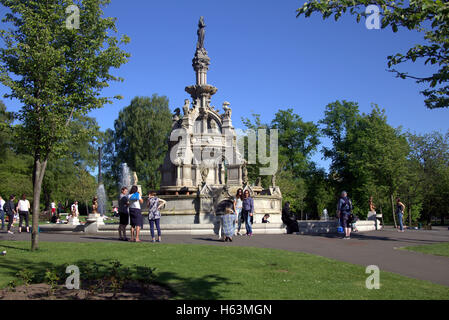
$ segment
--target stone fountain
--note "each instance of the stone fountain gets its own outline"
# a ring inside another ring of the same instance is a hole
[[[211,104],[211,97],[217,92],[217,88],[207,82],[207,73],[210,63],[210,59],[204,45],[204,21],[201,16],[199,24],[197,45],[192,64],[196,77],[196,84],[186,87],[185,91],[190,94],[191,100],[186,99],[182,108],[183,115],[180,108],[175,109],[172,120],[172,128],[169,144],[169,150],[160,169],[162,178],[159,196],[168,202],[162,212],[161,224],[192,224],[215,223],[218,216],[222,214],[233,205],[233,198],[238,188],[248,189],[254,198],[256,214],[254,222],[259,222],[264,214],[268,213],[271,217],[271,222],[281,223],[281,203],[282,199],[280,189],[274,185],[270,188],[264,189],[260,183],[260,178],[255,186],[250,186],[245,161],[239,151],[236,132],[232,124],[230,103],[226,101],[222,104],[223,114]]]

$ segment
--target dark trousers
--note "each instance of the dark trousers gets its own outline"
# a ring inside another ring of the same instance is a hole
[[[153,238],[155,237],[154,230],[154,224],[156,224],[157,232],[158,232],[158,236],[161,236],[160,221],[160,219],[156,219],[152,220],[149,220],[151,236]]]
[[[8,223],[7,230],[10,231],[14,221],[14,214],[8,214],[8,221],[9,219]]]
[[[4,229],[5,213],[2,209],[0,212],[1,227],[2,231]]]
[[[29,212],[27,211],[19,211],[19,230],[21,230],[23,220],[25,219],[26,226],[28,229],[29,225]]]

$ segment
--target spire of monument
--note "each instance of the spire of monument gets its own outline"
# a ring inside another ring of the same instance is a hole
[[[201,16],[198,23],[197,35],[198,37],[194,57],[192,61],[192,65],[194,70],[196,74],[196,84],[185,88],[186,92],[188,92],[192,97],[194,101],[194,105],[196,100],[200,99],[201,107],[205,108],[208,107],[208,100],[212,95],[216,93],[217,88],[211,85],[207,84],[207,72],[209,68],[210,63],[210,59],[206,50],[204,47],[205,29],[206,26],[204,21],[204,17]]]
[[[196,73],[196,85],[203,85],[207,84],[207,74],[208,68],[210,64],[210,59],[206,50],[204,47],[205,27],[206,27],[203,16],[201,16],[198,23],[198,28],[197,32],[198,38],[194,57],[192,61],[192,65]]]

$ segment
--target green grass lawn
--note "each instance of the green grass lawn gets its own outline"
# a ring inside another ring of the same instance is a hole
[[[365,286],[366,275],[365,267],[337,261],[309,254],[270,249],[241,247],[173,244],[129,243],[67,243],[41,242],[39,252],[29,252],[30,242],[0,241],[0,250],[7,250],[7,256],[0,256],[0,287],[5,287],[19,270],[26,268],[39,273],[62,264],[75,264],[79,261],[88,260],[104,263],[112,259],[118,259],[122,264],[131,266],[135,264],[143,266],[156,267],[157,281],[168,285],[176,291],[175,299],[449,299],[449,287],[447,287],[386,272],[380,272],[380,290],[368,290]]]
[[[432,244],[427,245],[411,246],[401,248],[401,249],[419,252],[429,254],[449,257],[449,242],[444,243]]]

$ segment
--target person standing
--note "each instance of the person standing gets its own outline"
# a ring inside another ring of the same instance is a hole
[[[148,203],[148,210],[149,208],[148,216],[150,227],[150,229],[152,240],[150,241],[155,242],[154,225],[156,225],[156,227],[158,234],[158,238],[157,242],[161,242],[161,237],[160,220],[161,216],[160,209],[165,205],[166,201],[157,197],[156,196],[156,192],[152,191],[151,191],[148,196],[149,196]]]
[[[285,202],[283,207],[282,210],[282,218],[281,216],[282,221],[287,227],[287,234],[291,234],[295,232],[299,232],[299,226],[295,216],[290,210],[290,202],[288,201],[286,202]]]
[[[55,201],[52,201],[51,204],[51,215],[54,215],[56,212],[56,205]]]
[[[240,187],[237,191],[234,201],[234,211],[236,215],[238,226],[236,235],[241,235],[240,230],[241,230],[242,218],[242,213],[243,193],[243,189],[241,188]]]
[[[222,216],[223,226],[223,231],[224,237],[222,241],[227,242],[225,241],[229,241],[232,242],[232,238],[235,232],[235,228],[236,216],[237,216],[232,209],[226,210],[226,213]]]
[[[77,217],[79,216],[78,201],[76,201],[72,204],[71,209],[71,214],[72,218]]]
[[[0,212],[1,226],[1,230],[4,230],[5,212],[3,208],[4,204],[6,203],[0,195]]]
[[[403,220],[403,216],[405,209],[405,205],[401,202],[399,197],[397,197],[396,202],[396,212],[398,219],[400,230],[397,231],[400,232],[404,232]]]
[[[244,197],[242,203],[242,214],[244,218],[246,230],[246,235],[248,236],[252,236],[252,225],[251,221],[254,214],[254,200],[250,195],[250,194],[249,190],[245,190],[244,193]]]
[[[119,202],[119,209],[118,207],[119,215],[119,229],[118,227],[119,235],[119,240],[124,241],[128,241],[128,238],[126,236],[126,228],[129,223],[128,200],[128,188],[126,187],[122,187]]]
[[[8,223],[7,230],[9,234],[13,234],[12,227],[12,226],[14,222],[14,215],[16,214],[14,202],[15,198],[15,195],[11,195],[8,202],[5,203],[3,209],[5,210],[4,211],[8,217]]]
[[[133,185],[130,192],[128,196],[129,200],[129,206],[128,204],[129,211],[131,230],[131,240],[129,241],[136,242],[140,242],[139,236],[141,228],[143,227],[143,218],[141,212],[141,204],[143,203],[143,199],[138,191],[138,187],[135,185]]]
[[[30,204],[28,200],[26,198],[26,194],[22,194],[22,199],[18,201],[17,207],[16,210],[19,214],[19,233],[21,233],[23,220],[25,219],[25,221],[27,233],[29,233],[29,216]]]
[[[350,218],[352,211],[353,208],[352,203],[348,196],[346,191],[342,191],[340,199],[338,203],[337,213],[340,219],[341,225],[344,229],[345,235],[344,239],[350,239],[351,229],[351,223]]]

